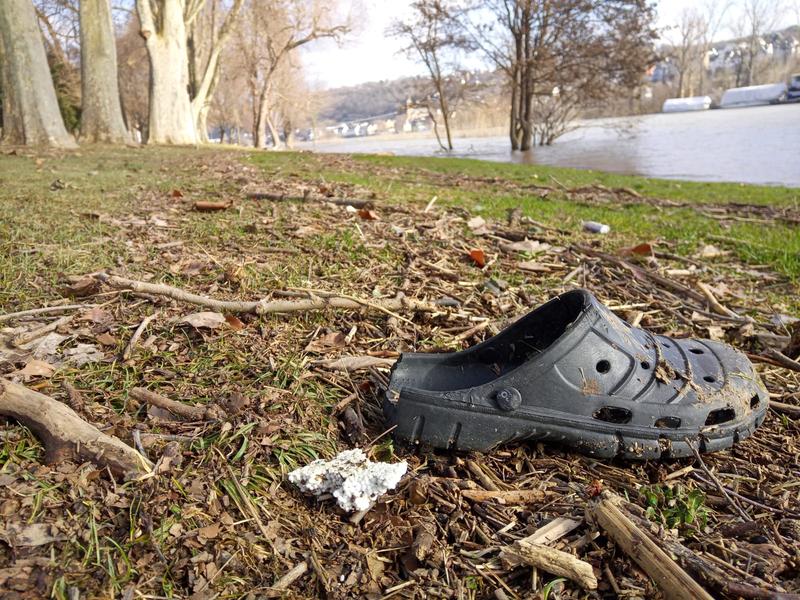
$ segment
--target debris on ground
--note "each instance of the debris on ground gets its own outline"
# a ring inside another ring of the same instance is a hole
[[[800,336],[797,281],[736,237],[738,226],[796,228],[800,223],[797,204],[682,203],[629,190],[594,185],[566,190],[526,176],[498,177],[330,155],[256,155],[192,149],[104,150],[51,159],[58,172],[11,178],[0,192],[0,228],[6,235],[0,323],[0,373],[20,387],[6,387],[0,444],[0,588],[12,597],[212,598],[216,597],[383,598],[665,598],[670,593],[648,573],[659,561],[639,562],[642,544],[627,548],[614,537],[622,522],[602,518],[609,492],[625,501],[613,507],[675,562],[664,568],[682,581],[678,566],[715,598],[763,597],[795,598],[800,591]],[[392,443],[381,408],[393,361],[403,352],[457,351],[489,338],[546,299],[577,287],[588,288],[615,314],[634,326],[672,338],[715,336],[748,354],[771,395],[766,420],[754,434],[726,451],[666,461],[597,460],[555,444],[513,443],[487,454],[411,451]],[[343,514],[333,499],[319,503],[286,480],[291,471],[360,446],[373,462],[408,465],[407,475],[364,513]],[[11,411],[40,396],[72,409],[69,418],[92,441],[100,434],[142,471],[125,482],[102,449],[68,444],[52,459],[41,433],[61,418],[23,423]],[[602,237],[581,230],[581,218],[604,213],[596,209],[634,210],[657,225],[641,236],[618,229]],[[688,216],[702,223],[688,240],[655,233]],[[228,325],[196,327],[178,320],[200,310],[222,314]],[[101,359],[78,366],[64,355],[81,344],[94,346]],[[236,208],[208,213],[193,209],[195,201],[233,198]],[[47,190],[56,175],[69,184],[55,199]],[[364,219],[346,206],[373,209],[381,219]],[[480,212],[483,222],[476,233],[466,224]],[[491,196],[497,211],[477,210]],[[562,216],[564,197],[578,210]],[[29,158],[3,156],[18,167]],[[64,282],[81,283],[64,297]]]
[[[395,488],[407,471],[409,465],[404,461],[392,464],[370,461],[361,449],[357,449],[343,451],[331,460],[319,459],[288,474],[288,480],[304,492],[319,496],[332,494],[340,508],[347,512],[368,510],[380,496]]]

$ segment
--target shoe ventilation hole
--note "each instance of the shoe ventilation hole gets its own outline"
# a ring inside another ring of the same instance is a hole
[[[700,354],[704,354],[704,350],[703,350],[699,348],[691,348],[690,351],[692,353],[700,355]]]
[[[754,395],[750,400],[750,408],[752,409],[756,408],[759,404],[760,403],[760,399],[758,395]]]
[[[669,416],[665,416],[667,417],[662,417],[656,420],[654,424],[656,428],[672,429],[676,429],[680,427],[681,423],[681,419],[677,417]]]
[[[642,361],[640,364],[643,369],[650,369],[651,364],[647,361]]]
[[[716,381],[715,377],[714,377],[710,375],[707,375],[703,377],[704,381],[711,383],[713,383]]]
[[[662,346],[665,348],[671,348],[671,345],[668,343],[662,343]]]
[[[596,371],[599,373],[604,374],[609,372],[611,367],[609,360],[599,360],[596,365]]]
[[[593,412],[593,418],[610,423],[623,424],[630,422],[633,413],[628,409],[617,407],[603,407]]]
[[[735,411],[731,408],[724,408],[711,411],[706,420],[705,425],[708,426],[722,424],[730,421],[735,418]]]

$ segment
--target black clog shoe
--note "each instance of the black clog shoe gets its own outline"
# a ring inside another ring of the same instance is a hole
[[[520,319],[499,334],[465,351],[442,354],[404,353],[394,366],[383,408],[397,440],[442,449],[485,451],[510,441],[531,440],[562,443],[592,456],[646,459],[691,456],[688,440],[702,451],[717,451],[749,436],[763,422],[768,406],[768,393],[745,355],[725,344],[701,339],[676,339],[652,334],[623,322],[586,290],[575,290],[560,295]]]

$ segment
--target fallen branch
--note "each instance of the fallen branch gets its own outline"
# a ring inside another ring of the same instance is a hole
[[[360,199],[332,198],[311,196],[309,193],[302,196],[296,196],[280,193],[258,192],[248,193],[248,198],[258,200],[285,201],[295,201],[299,202],[314,201],[324,203],[330,203],[341,206],[351,206],[355,208],[371,208],[375,205],[372,200]]]
[[[679,282],[673,280],[663,276],[651,270],[640,267],[613,255],[598,251],[583,245],[575,245],[574,247],[578,252],[601,259],[626,269],[632,273],[635,277],[642,278],[648,278],[665,288],[671,289],[699,302],[704,302],[708,299],[703,295]]]
[[[215,406],[194,406],[170,399],[158,393],[139,387],[130,389],[129,396],[139,401],[168,411],[177,416],[190,421],[215,420],[222,416],[219,408]]]
[[[344,309],[358,309],[371,308],[384,312],[389,311],[406,310],[428,312],[434,312],[439,309],[432,304],[403,297],[393,299],[373,300],[364,300],[347,296],[327,295],[323,297],[317,296],[302,300],[225,301],[206,297],[164,284],[155,284],[128,279],[113,275],[101,274],[96,276],[115,289],[130,290],[134,292],[168,297],[178,301],[206,307],[229,314],[256,314],[283,313],[322,310],[327,308]]]
[[[613,541],[625,551],[656,583],[667,598],[679,600],[714,600],[711,596],[658,546],[648,535],[637,527],[618,507],[614,495],[606,490],[587,510],[588,516],[604,530]]]
[[[542,544],[533,543],[523,540],[519,540],[512,545],[504,548],[501,554],[501,558],[508,559],[510,554],[511,563],[516,563],[517,558],[523,562],[552,574],[565,577],[581,585],[584,589],[591,590],[597,589],[597,581],[591,565],[566,552],[554,549]]]
[[[49,397],[12,382],[0,381],[0,415],[11,417],[28,426],[42,442],[45,448],[45,462],[51,464],[67,460],[90,461],[102,468],[109,468],[114,474],[130,477],[149,473],[152,465],[136,451],[118,439],[103,433],[85,421],[68,406]]]

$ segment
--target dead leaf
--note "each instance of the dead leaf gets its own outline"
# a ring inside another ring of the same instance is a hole
[[[199,537],[209,540],[215,538],[219,535],[220,531],[220,524],[213,524],[197,529]]]
[[[717,341],[725,341],[724,331],[722,327],[716,325],[706,326],[708,333],[709,339]]]
[[[364,208],[358,210],[358,214],[361,219],[366,220],[379,220],[378,214],[374,211]]]
[[[485,235],[489,233],[486,223],[485,219],[479,216],[477,216],[472,218],[467,221],[467,225],[472,232],[476,235]]]
[[[45,336],[22,346],[25,350],[30,350],[35,358],[44,359],[56,354],[58,346],[69,337],[55,332],[51,332]]]
[[[113,320],[113,315],[109,312],[99,307],[94,307],[81,314],[78,320],[81,321],[88,321],[97,324],[110,324]]]
[[[228,324],[234,331],[239,331],[245,328],[246,326],[239,318],[234,315],[225,315],[224,319]]]
[[[95,340],[99,343],[104,346],[112,346],[112,347],[117,345],[117,339],[113,336],[107,332],[99,334],[95,336]]]
[[[324,353],[333,349],[343,348],[347,343],[346,336],[340,332],[333,332],[316,338],[310,342],[305,349],[306,352]]]
[[[184,195],[181,191],[177,189],[173,189],[170,194],[172,198],[182,198]]]
[[[226,319],[221,313],[215,312],[208,311],[204,312],[193,313],[182,318],[177,322],[180,324],[187,324],[197,329],[217,329],[227,323]]]
[[[473,261],[476,265],[482,268],[486,265],[486,257],[484,251],[480,249],[473,249],[469,252],[469,256]]]
[[[90,296],[95,294],[100,290],[101,284],[97,279],[89,276],[84,276],[69,284],[61,290],[62,295],[66,296],[77,297],[75,298]]]
[[[18,374],[22,375],[25,381],[29,381],[32,377],[42,377],[49,378],[55,371],[55,366],[41,360],[31,359],[25,366],[25,367],[17,372]]]
[[[195,211],[202,212],[211,212],[225,210],[233,205],[231,201],[198,201],[194,203],[193,208]]]
[[[95,346],[90,344],[80,343],[74,347],[66,350],[63,353],[68,362],[74,363],[78,366],[82,366],[86,364],[97,362],[101,360],[105,357],[104,353]]]
[[[7,540],[12,547],[34,547],[44,545],[58,541],[66,540],[67,536],[60,534],[54,525],[43,523],[36,523],[28,525],[24,525],[20,523],[8,523],[4,528],[0,527],[0,538]]]
[[[366,554],[367,565],[371,578],[375,581],[380,581],[383,575],[385,569],[385,565],[384,563],[376,552],[370,552]]]
[[[622,252],[624,254],[634,254],[642,256],[654,256],[654,249],[651,243],[645,242],[632,247],[624,249]]]
[[[551,247],[550,244],[540,242],[536,240],[530,240],[526,239],[520,241],[500,244],[501,249],[506,252],[516,252],[534,254],[543,252],[547,250]]]
[[[392,365],[396,362],[395,360],[369,356],[348,356],[337,359],[325,360],[317,361],[317,364],[331,370],[353,371],[375,367],[387,367]]]

